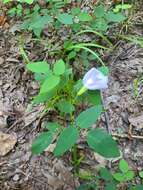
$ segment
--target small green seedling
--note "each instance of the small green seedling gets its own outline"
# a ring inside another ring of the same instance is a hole
[[[41,33],[46,26],[52,26],[50,25],[49,24],[49,19],[50,17],[50,22],[55,29],[58,30],[62,27],[63,28],[71,28],[73,34],[74,34],[81,31],[85,29],[91,29],[95,31],[95,30],[101,33],[102,36],[102,33],[107,31],[111,24],[123,22],[126,18],[121,12],[115,13],[111,10],[109,11],[105,10],[105,7],[101,5],[96,7],[93,14],[90,14],[89,12],[81,10],[79,7],[73,8],[68,12],[61,12],[60,8],[68,3],[60,3],[61,6],[57,6],[57,2],[53,2],[48,10],[40,8],[36,11],[34,7],[31,15],[30,13],[29,16],[26,16],[23,23],[21,27],[21,29],[32,31],[33,31],[36,36],[40,37]],[[39,32],[35,31],[37,30],[41,31]]]
[[[112,10],[116,13],[117,13],[121,11],[121,10],[125,10],[133,8],[132,7],[132,5],[131,4],[127,4],[123,3],[125,4],[120,4],[116,5],[114,9]]]
[[[33,0],[24,0],[20,1],[22,0],[16,0],[19,2],[24,3],[31,4],[35,1]],[[2,0],[4,4],[5,3],[8,3],[14,1],[12,0]]]
[[[130,169],[127,162],[125,160],[121,160],[119,163],[119,170],[121,171],[113,174],[114,179],[118,181],[119,182],[124,182],[129,181],[133,179],[135,175],[133,171],[131,170]]]
[[[18,5],[12,8],[8,11],[8,15],[11,17],[16,16],[21,17],[23,12],[23,8],[21,4],[18,4]]]
[[[137,100],[138,99],[142,92],[143,82],[143,77],[139,77],[133,80],[133,90],[134,98]]]
[[[80,186],[77,190],[82,189],[82,187],[85,187],[85,190],[90,190],[90,183],[94,190],[98,189],[111,190],[120,190],[121,188],[131,190],[141,190],[143,189],[143,185],[135,185],[134,182],[132,183],[136,177],[134,172],[131,170],[130,169],[128,163],[124,160],[120,160],[119,164],[119,168],[120,172],[116,172],[114,173],[109,170],[110,169],[104,168],[100,168],[99,172],[96,175],[92,173],[89,175],[91,176],[90,179],[87,179],[88,183]],[[143,171],[139,172],[139,177],[142,178],[143,178]],[[84,180],[86,180],[85,178]],[[80,175],[79,176],[80,178]]]

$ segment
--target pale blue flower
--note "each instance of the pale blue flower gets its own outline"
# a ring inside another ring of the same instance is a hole
[[[106,89],[108,86],[108,77],[104,75],[103,74],[102,72],[93,67],[93,68],[90,69],[84,76],[82,81],[85,88],[89,89],[90,90],[99,90]]]
[[[83,83],[83,87],[78,91],[77,96],[79,96],[86,92],[88,90],[102,90],[107,88],[108,86],[108,77],[106,76],[100,71],[93,67],[93,68],[90,69],[84,76],[82,82]]]

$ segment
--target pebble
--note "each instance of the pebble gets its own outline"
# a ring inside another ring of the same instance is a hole
[[[0,64],[1,66],[4,62],[4,60],[1,56],[0,58]]]
[[[15,176],[14,174],[13,181],[18,181],[19,179],[19,175],[17,173]]]
[[[3,113],[0,111],[0,129],[7,127],[6,118],[5,117],[1,115]]]
[[[107,96],[106,103],[105,101],[106,105],[109,105],[111,103],[117,103],[120,99],[121,97],[117,95],[112,95],[108,97]]]

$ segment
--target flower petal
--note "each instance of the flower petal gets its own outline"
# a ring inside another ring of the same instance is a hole
[[[104,89],[108,87],[107,82],[108,84],[108,77],[103,75],[102,72],[101,72],[95,68],[93,68],[89,70],[85,75],[83,79],[83,84],[87,89],[91,90],[100,89],[98,90]]]

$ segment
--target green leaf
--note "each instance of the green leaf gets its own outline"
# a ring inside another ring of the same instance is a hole
[[[74,23],[71,27],[74,32],[79,32],[81,28],[81,24],[79,23]]]
[[[100,18],[104,16],[105,12],[105,8],[101,5],[99,6],[98,6],[94,9],[94,13],[97,18]]]
[[[64,48],[65,50],[69,50],[70,47],[73,46],[73,42],[70,40],[66,40],[68,41],[64,41]]]
[[[54,151],[54,155],[56,156],[60,156],[62,155],[73,146],[76,142],[78,138],[79,134],[78,130],[76,130],[78,129],[72,126],[69,127],[65,128],[61,133],[58,139],[56,147]]]
[[[25,0],[23,1],[29,4],[31,4],[35,1],[33,0]],[[20,1],[22,0],[18,0]]]
[[[95,106],[100,105],[102,105],[102,101],[101,97],[100,90],[92,90],[94,91],[88,90],[86,94],[86,97],[88,101],[89,102]]]
[[[143,178],[143,171],[140,171],[139,174],[140,177]]]
[[[76,187],[76,190],[96,190],[97,184],[93,182],[89,183],[80,185],[77,189]]]
[[[58,102],[57,106],[60,111],[60,112],[65,113],[71,113],[75,110],[74,106],[68,101],[66,100],[62,100]]]
[[[43,103],[48,101],[49,100],[54,96],[55,92],[56,91],[49,91],[51,92],[39,94],[36,96],[34,98],[32,102],[32,103],[37,104]]]
[[[83,86],[82,80],[80,79],[78,80],[77,80],[74,86],[74,91],[77,93]]]
[[[31,22],[30,27],[30,28],[34,29],[35,28],[39,28],[43,29],[45,26],[46,25],[53,21],[52,17],[50,15],[40,16],[38,13],[35,17],[34,19],[33,17],[33,21],[35,22]]]
[[[36,35],[34,36],[40,37],[42,30],[42,28],[38,27],[40,28],[34,28],[30,30],[33,30],[33,33]]]
[[[59,30],[61,28],[62,24],[62,23],[57,20],[53,23],[53,24],[56,30]]]
[[[90,130],[87,136],[87,140],[88,144],[94,151],[103,156],[107,158],[112,158],[121,156],[120,155],[120,154],[116,141],[114,140],[113,139],[109,134],[102,129],[92,129],[94,130]]]
[[[114,173],[113,176],[116,181],[122,182],[126,181],[125,178],[125,176],[121,173]]]
[[[23,0],[18,0],[18,2],[22,2],[25,3],[23,2],[30,4],[31,4],[35,1],[33,0],[25,0],[21,1]],[[5,3],[11,2],[11,0],[3,0],[4,4]]]
[[[107,30],[109,26],[108,27],[108,22],[103,18],[98,18],[96,19],[91,22],[91,26],[92,28],[97,30],[101,32],[102,31],[107,31]]]
[[[34,73],[34,78],[36,81],[43,82],[47,76],[47,73]],[[48,75],[49,73],[50,72],[51,72],[49,69]]]
[[[110,75],[109,74],[109,68],[105,66],[101,67],[100,67],[97,69],[101,72],[106,76]]]
[[[59,83],[60,82],[60,78],[61,77],[57,76],[51,74],[48,76],[47,77],[43,83],[40,90],[40,94],[48,92],[55,88]]]
[[[126,3],[122,4],[116,5],[114,9],[113,8],[113,12],[117,13],[118,12],[121,10],[124,10],[132,8],[132,5],[130,4],[124,4]]]
[[[71,74],[69,69],[67,69],[65,73],[61,76],[61,78],[60,82],[58,86],[58,90],[63,90],[61,89],[65,88],[66,84],[67,86],[70,79],[70,76]]]
[[[16,15],[17,8],[16,10],[15,6],[13,9],[12,7],[9,11],[8,9],[8,15],[12,17]]]
[[[78,173],[79,178],[83,180],[87,180],[91,181],[93,179],[93,175],[91,171],[87,170],[82,170],[84,171],[80,171],[79,175]]]
[[[143,190],[143,185],[136,185],[135,188],[135,190]]]
[[[47,15],[43,16],[41,16],[37,14],[37,15],[34,16],[34,14],[32,18],[30,18],[29,30],[33,30],[34,34],[38,37],[40,37],[40,35],[42,31],[45,27],[47,25],[54,20],[50,17],[52,16]]]
[[[97,120],[100,116],[103,110],[103,107],[100,105],[96,106],[94,106],[86,110],[81,113],[80,114],[76,119],[76,123],[78,127],[79,126],[81,128],[87,128],[92,127],[92,126]]]
[[[58,14],[57,18],[61,23],[69,25],[73,24],[73,16],[67,13],[62,13],[64,14]]]
[[[128,163],[124,160],[122,159],[119,163],[119,169],[124,173],[126,173],[129,169]]]
[[[40,10],[40,6],[37,4],[35,4],[34,8],[33,6],[33,11],[36,12],[38,12]]]
[[[71,51],[68,55],[68,60],[72,59],[76,57],[76,52],[75,51]]]
[[[27,16],[29,18],[25,20],[24,21],[21,26],[21,27],[19,28],[24,29],[32,30],[37,37],[40,37],[40,35],[42,31],[45,27],[47,25],[51,22],[53,21],[52,17],[48,15],[41,16],[38,12],[35,12]]]
[[[71,14],[74,16],[78,15],[80,12],[81,11],[79,7],[76,7],[71,9]]]
[[[115,184],[113,183],[108,183],[110,184],[106,184],[105,189],[106,190],[117,190],[117,188]]]
[[[39,62],[30,62],[30,63],[26,65],[27,69],[33,72],[38,73],[48,73],[49,71],[49,64],[47,62],[43,61]]]
[[[135,175],[133,171],[127,171],[125,175],[125,179],[128,181],[132,180],[133,179]]]
[[[64,61],[61,59],[57,61],[54,65],[53,71],[55,75],[62,75],[65,71],[66,68],[65,65]]]
[[[9,0],[3,0],[3,3],[7,3],[11,1]]]
[[[86,12],[81,12],[78,16],[79,20],[83,22],[90,21],[92,20],[92,16]]]
[[[120,13],[116,13],[110,12],[108,14],[107,12],[106,19],[110,22],[121,22],[125,20],[127,18]]]
[[[51,132],[44,132],[40,134],[35,140],[32,145],[32,153],[35,154],[40,154],[41,153],[51,144],[52,140],[52,136]]]
[[[100,174],[101,178],[105,180],[106,181],[114,180],[113,179],[112,174],[109,172],[110,171],[105,168],[101,168],[100,170]]]
[[[53,133],[55,133],[58,129],[62,127],[61,125],[56,122],[47,122],[49,123],[45,123],[47,124],[43,127],[46,128]]]

